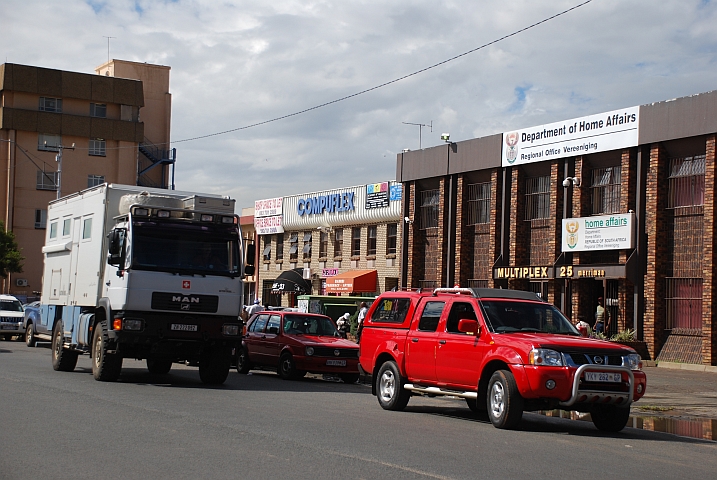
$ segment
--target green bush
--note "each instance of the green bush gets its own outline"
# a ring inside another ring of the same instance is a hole
[[[635,341],[635,330],[628,329],[618,333],[614,335],[610,338],[611,341],[620,342],[631,342]]]

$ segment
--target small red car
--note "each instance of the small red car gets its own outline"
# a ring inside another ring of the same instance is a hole
[[[237,372],[246,373],[255,366],[262,366],[276,368],[279,375],[284,379],[297,379],[303,377],[307,372],[337,375],[346,383],[354,383],[359,379],[358,360],[359,348],[357,344],[341,337],[332,319],[324,315],[287,311],[269,311],[257,313],[248,321],[241,348],[237,355]]]

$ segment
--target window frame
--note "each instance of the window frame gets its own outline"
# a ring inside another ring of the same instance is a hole
[[[88,155],[93,156],[102,156],[102,157],[106,156],[106,140],[99,138],[94,138],[89,140]]]
[[[39,111],[57,113],[62,113],[62,98],[39,96]],[[51,105],[54,103],[54,106]]]
[[[440,190],[439,189],[433,189],[429,190],[420,191],[420,217],[419,230],[425,230],[439,227]]]
[[[550,175],[545,176],[526,178],[525,195],[525,221],[550,219],[550,196],[551,192],[550,185]]]
[[[591,194],[591,210],[593,215],[613,214],[620,213],[621,189],[621,165],[608,167],[593,169],[591,173],[591,184],[590,188]]]
[[[107,118],[107,104],[94,103],[90,103],[90,117],[97,118]]]
[[[59,172],[49,172],[43,171],[38,169],[36,179],[36,190],[40,190],[57,191],[58,187],[58,182]],[[52,186],[48,183],[52,180]]]
[[[340,228],[335,230],[334,235],[334,258],[342,257],[343,253],[343,237],[344,229]]]
[[[62,135],[52,134],[38,133],[38,151],[52,152],[59,153],[59,146],[62,145]],[[49,140],[53,140],[53,143],[50,143]]]
[[[46,229],[47,225],[47,209],[35,209],[35,229]]]
[[[351,257],[361,256],[361,227],[352,227],[351,234]]]
[[[468,208],[466,225],[477,225],[490,223],[491,200],[492,190],[492,182],[481,182],[483,183],[467,184],[468,202]]]
[[[396,255],[397,253],[398,223],[390,223],[386,225],[387,229],[386,238],[386,255]],[[393,232],[390,231],[393,227]]]
[[[100,175],[88,174],[88,188],[91,188],[105,183],[105,177],[104,175]]]

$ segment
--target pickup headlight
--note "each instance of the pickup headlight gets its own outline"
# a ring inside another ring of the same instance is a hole
[[[632,370],[642,370],[642,365],[641,358],[639,354],[635,353],[636,354],[630,354],[622,357],[622,362],[624,367],[628,367]]]
[[[563,358],[561,353],[554,350],[548,349],[537,348],[531,350],[529,354],[529,364],[539,366],[543,365],[548,366],[564,366]]]

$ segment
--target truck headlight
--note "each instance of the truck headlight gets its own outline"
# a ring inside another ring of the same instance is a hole
[[[313,347],[306,347],[305,352],[307,356],[313,356],[315,351]]]
[[[563,358],[561,353],[551,349],[533,348],[529,354],[529,364],[540,366],[544,365],[547,366],[564,366]]]
[[[125,318],[122,323],[122,330],[129,330],[138,331],[142,330],[142,326],[143,322],[141,319],[137,319]]]
[[[224,324],[222,330],[224,335],[231,336],[237,336],[239,333],[240,328],[239,325],[233,324]]]
[[[622,357],[622,363],[624,367],[628,367],[632,370],[642,370],[642,366],[641,357],[639,354],[635,353],[636,354],[630,354]]]

